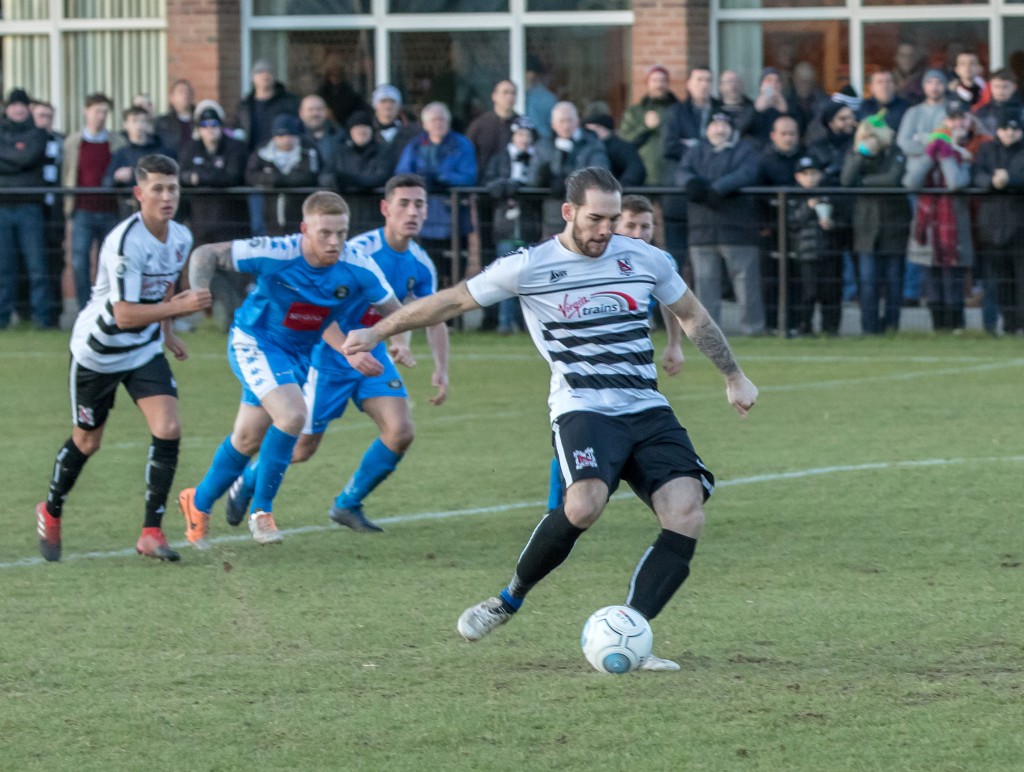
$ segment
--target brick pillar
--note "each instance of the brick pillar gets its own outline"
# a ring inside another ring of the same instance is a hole
[[[193,84],[197,100],[211,98],[221,103],[230,119],[239,100],[241,60],[240,0],[167,0],[167,70],[170,83],[180,78],[186,78]]]
[[[635,20],[632,32],[632,93],[636,99],[645,92],[644,75],[652,64],[659,63],[669,69],[672,89],[681,99],[685,94],[685,80],[691,67],[700,64],[714,66],[710,61],[709,0],[633,0]]]

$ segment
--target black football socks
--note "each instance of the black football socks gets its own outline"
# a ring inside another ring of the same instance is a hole
[[[152,436],[146,469],[146,497],[144,523],[143,528],[160,528],[166,503],[174,479],[178,457],[180,439],[163,439]]]
[[[654,543],[645,553],[635,571],[626,603],[649,620],[653,619],[663,608],[689,575],[689,566],[695,551],[696,539],[671,531],[663,529]]]
[[[73,439],[69,437],[58,453],[56,457],[46,502],[46,507],[51,517],[61,518],[64,500],[74,485],[89,457],[85,454],[74,444]]]
[[[563,506],[550,511],[538,524],[520,557],[513,577],[507,588],[500,593],[503,606],[508,613],[514,613],[522,604],[528,591],[567,559],[579,537],[585,530],[572,525],[565,515]]]

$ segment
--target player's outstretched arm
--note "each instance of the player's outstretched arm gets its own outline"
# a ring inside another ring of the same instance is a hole
[[[208,290],[217,270],[230,271],[235,271],[232,255],[232,242],[221,242],[202,245],[194,250],[189,259],[189,283],[192,288]]]
[[[453,287],[414,301],[395,313],[384,318],[372,327],[350,331],[346,337],[342,352],[347,355],[371,350],[380,341],[407,330],[423,328],[440,323],[467,311],[481,307],[471,295],[464,281]]]
[[[740,415],[744,418],[757,401],[758,389],[745,375],[736,362],[724,334],[692,292],[686,291],[683,296],[669,307],[679,320],[683,330],[694,345],[699,350],[712,362],[725,378],[727,386],[727,399]]]

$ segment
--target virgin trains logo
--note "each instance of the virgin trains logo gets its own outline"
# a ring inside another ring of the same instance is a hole
[[[563,302],[558,305],[558,309],[566,319],[572,319],[603,315],[617,314],[626,311],[636,311],[638,307],[637,301],[631,296],[625,293],[617,291],[601,291],[588,296],[580,296],[572,300],[568,294],[564,295]]]

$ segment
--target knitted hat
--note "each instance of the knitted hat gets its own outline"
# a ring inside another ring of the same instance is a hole
[[[17,103],[23,104],[27,106],[30,104],[30,99],[26,91],[22,88],[16,88],[11,91],[7,101],[7,105],[11,105]]]

